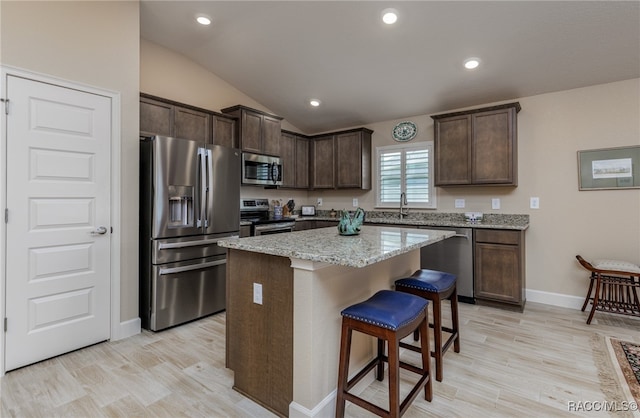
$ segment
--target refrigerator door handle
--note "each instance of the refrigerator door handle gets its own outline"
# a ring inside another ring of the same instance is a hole
[[[199,270],[221,265],[226,264],[226,259],[215,261],[210,262],[195,264],[185,266],[169,268],[159,268],[159,275],[165,275],[178,273],[190,271]]]
[[[200,229],[206,222],[205,218],[206,202],[206,189],[207,185],[206,170],[206,149],[202,148],[198,148],[198,166],[199,188],[198,186],[199,194],[199,205],[200,203],[197,225]]]
[[[212,150],[207,148],[203,151],[205,151],[206,173],[205,177],[206,183],[204,189],[203,188],[205,206],[204,215],[204,227],[207,228],[209,227],[209,216],[212,215],[210,212],[213,208],[208,206],[209,198],[209,193],[213,185],[213,165]]]

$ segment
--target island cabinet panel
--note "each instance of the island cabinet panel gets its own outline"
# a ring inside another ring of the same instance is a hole
[[[513,231],[482,229],[476,229],[474,233],[474,295],[477,302],[486,304],[515,309],[522,311],[525,303],[525,250],[524,231]]]
[[[294,188],[307,189],[309,186],[309,163],[309,149],[308,140],[301,136],[294,133],[282,130],[280,141],[280,156],[283,167],[283,182],[281,187],[286,188]]]
[[[311,173],[310,186],[311,189],[332,189],[335,187],[334,144],[334,135],[329,135],[314,138],[311,143],[311,150],[310,154],[311,162],[311,166],[310,175]]]
[[[517,113],[521,106],[516,102],[492,107],[432,116],[434,123],[435,185],[440,186],[486,185],[517,186]]]
[[[227,367],[234,371],[234,388],[260,404],[283,416],[289,416],[289,405],[293,399],[293,271],[289,258],[229,249],[227,263],[227,301],[235,301],[228,304],[226,311],[226,356]],[[254,284],[262,285],[262,305],[253,302]]]
[[[240,148],[246,152],[276,156],[280,156],[281,117],[250,108],[240,105],[231,107],[220,110],[223,113],[236,117],[238,121],[236,128]]]

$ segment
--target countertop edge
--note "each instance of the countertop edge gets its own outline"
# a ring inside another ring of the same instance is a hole
[[[407,245],[403,247],[377,255],[369,257],[344,258],[333,254],[329,255],[303,253],[295,249],[285,250],[257,244],[250,238],[232,238],[219,240],[218,245],[225,248],[259,253],[281,257],[287,257],[291,259],[297,259],[318,262],[347,267],[361,268],[416,250],[425,246],[433,244],[454,235],[453,231],[437,231],[442,233],[433,238],[416,243]],[[420,231],[427,232],[429,229],[421,229]],[[349,237],[343,237],[339,239],[349,239]],[[308,231],[299,231],[303,233]]]

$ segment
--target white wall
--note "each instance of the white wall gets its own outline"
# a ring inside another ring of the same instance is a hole
[[[626,259],[640,264],[640,190],[578,191],[577,164],[577,150],[640,145],[640,78],[625,81],[517,99],[523,108],[518,115],[518,149],[519,187],[437,188],[438,212],[482,211],[486,213],[529,214],[531,223],[526,233],[527,289],[541,292],[538,298],[544,300],[544,292],[583,297],[586,292],[587,273],[576,264],[575,255],[580,254],[589,259],[604,257]],[[187,59],[149,42],[141,41],[142,91],[215,110],[237,103],[270,111]],[[271,191],[243,186],[242,196],[254,195],[286,199],[293,196],[298,204],[314,204],[319,196],[323,198],[323,209],[351,209],[353,198],[358,198],[360,206],[368,210],[375,209],[375,191]],[[393,144],[390,131],[397,122],[408,118],[417,124],[419,133],[415,141],[433,140],[433,121],[427,114],[376,123],[365,126],[373,130],[373,147]],[[165,81],[178,79],[187,74],[199,81],[190,88]],[[532,195],[540,198],[540,210],[529,209],[529,199]],[[455,198],[465,198],[466,209],[454,209]],[[491,210],[491,198],[501,198],[501,210]],[[443,113],[461,109],[442,109]]]
[[[120,317],[122,322],[138,317],[138,149],[139,123],[139,3],[135,1],[60,2],[2,1],[0,5],[1,10],[0,39],[0,63],[7,65],[121,93],[121,154],[113,157],[120,160],[122,184],[115,187],[116,193],[120,193],[121,209],[121,235],[120,273],[121,304]]]

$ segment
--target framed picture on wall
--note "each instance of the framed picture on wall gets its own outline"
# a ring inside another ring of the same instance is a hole
[[[640,188],[640,146],[623,147],[578,151],[578,168],[579,190],[627,189]]]

